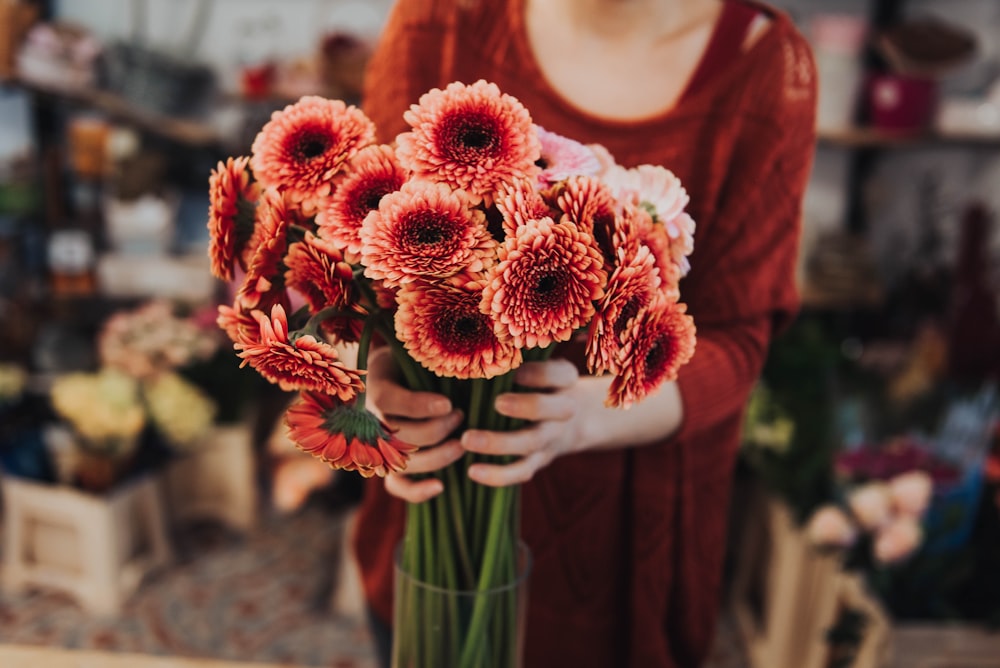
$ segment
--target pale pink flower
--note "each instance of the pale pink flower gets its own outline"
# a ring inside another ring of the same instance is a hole
[[[891,478],[888,482],[893,507],[897,513],[920,517],[925,513],[930,502],[933,489],[933,482],[929,474],[924,471],[915,470]]]
[[[541,143],[541,154],[536,164],[542,169],[537,178],[540,187],[546,187],[574,176],[596,176],[600,170],[602,165],[591,148],[574,140],[546,130],[536,124],[535,129]]]
[[[850,492],[847,499],[849,508],[864,530],[873,531],[885,525],[891,519],[892,513],[891,499],[887,484],[880,482],[872,482],[861,485]]]
[[[811,516],[806,527],[806,534],[812,543],[819,546],[838,547],[844,548],[849,547],[857,540],[859,532],[857,528],[843,510],[833,505],[827,505],[819,508]]]
[[[903,515],[895,517],[877,532],[874,538],[873,550],[875,559],[882,563],[889,564],[899,562],[912,554],[921,544],[923,537],[923,531],[919,522],[915,517]]]

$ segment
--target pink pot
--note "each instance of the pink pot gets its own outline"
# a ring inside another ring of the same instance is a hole
[[[932,124],[937,107],[938,95],[937,81],[933,79],[893,74],[875,74],[870,79],[868,89],[868,101],[870,120],[870,125],[878,129],[892,131],[913,131],[926,129]]]

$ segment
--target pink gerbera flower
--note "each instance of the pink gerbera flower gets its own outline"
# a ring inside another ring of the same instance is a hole
[[[618,198],[632,200],[650,210],[656,222],[663,222],[673,219],[683,211],[690,199],[679,178],[670,171],[660,166],[645,164],[634,168],[614,167],[604,176],[604,180]]]
[[[210,201],[208,227],[210,237],[208,254],[211,259],[211,269],[213,276],[229,282],[234,276],[234,263],[249,240],[254,229],[254,211],[260,188],[252,180],[248,169],[249,157],[230,158],[224,163],[220,161],[209,177]]]
[[[260,131],[253,142],[250,163],[256,178],[265,186],[279,189],[307,215],[311,215],[330,194],[333,178],[354,155],[357,151],[373,142],[375,134],[375,126],[362,111],[339,100],[331,100],[316,96],[304,96],[299,101],[273,113],[270,120]]]
[[[363,148],[350,163],[347,175],[339,182],[332,198],[317,216],[318,232],[321,237],[329,238],[344,250],[347,261],[354,263],[359,262],[361,247],[360,228],[368,213],[378,209],[381,198],[385,195],[399,190],[407,179],[408,174],[399,164],[391,147],[384,145]]]
[[[539,171],[535,163],[540,155],[541,145],[527,109],[514,97],[501,93],[497,85],[482,80],[470,85],[454,81],[443,90],[435,89],[421,96],[417,104],[404,113],[404,119],[413,129],[397,136],[397,157],[402,165],[421,177],[446,183],[452,188],[466,191],[477,197],[486,197],[495,191],[500,183],[523,177],[533,177]]]
[[[546,187],[574,176],[596,176],[601,168],[601,163],[591,148],[579,142],[546,130],[536,124],[535,128],[541,144],[540,158],[536,162],[541,170],[537,177],[540,187]]]
[[[248,364],[270,381],[286,391],[303,390],[315,391],[335,396],[343,402],[352,400],[363,387],[360,372],[344,365],[340,360],[335,348],[310,334],[291,338],[286,315],[282,306],[276,304],[272,309],[270,317],[259,310],[252,313],[257,322],[257,331],[250,332],[245,341],[236,345],[244,365]]]
[[[419,449],[396,438],[389,427],[366,409],[339,403],[332,396],[311,392],[303,392],[298,401],[288,408],[285,418],[290,438],[298,448],[322,460],[335,469],[359,472],[363,477],[384,476],[391,472],[405,470],[408,456]]]
[[[632,258],[625,258],[625,251],[621,250],[622,260],[608,281],[604,297],[599,302],[596,315],[591,322],[587,345],[587,357],[588,369],[593,373],[619,373],[620,356],[623,349],[622,337],[634,318],[657,298],[660,279],[653,255],[647,247],[639,247]]]
[[[687,314],[685,305],[665,299],[660,299],[651,306],[638,314],[622,337],[625,344],[618,373],[612,382],[606,404],[611,406],[627,408],[652,393],[664,382],[676,379],[679,369],[690,360],[694,353],[696,341],[696,331],[693,319]]]
[[[506,373],[522,363],[521,351],[509,342],[502,342],[495,333],[493,320],[479,309],[482,298],[482,283],[471,281],[461,284],[412,282],[402,287],[398,294],[399,307],[395,317],[396,334],[414,359],[439,376],[462,378],[489,378]]]
[[[488,232],[483,211],[470,207],[470,202],[461,194],[444,185],[425,181],[409,181],[400,191],[383,196],[378,210],[370,213],[361,228],[362,256],[366,277],[382,279],[389,285],[401,285],[421,277],[445,278],[461,273],[476,273],[488,268],[495,254],[496,242]]]
[[[600,299],[607,278],[601,257],[590,236],[571,223],[556,224],[549,217],[523,225],[500,248],[498,264],[487,273],[489,281],[484,289],[481,308],[495,319],[497,333],[501,340],[511,339],[516,347],[545,347],[554,341],[570,340],[574,330],[588,323],[594,312],[594,300]]]

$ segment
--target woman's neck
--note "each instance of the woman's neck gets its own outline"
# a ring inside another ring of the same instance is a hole
[[[682,34],[703,21],[707,15],[716,12],[722,0],[526,0],[544,6],[539,8],[552,20],[561,20],[571,24],[574,30],[589,33],[594,37],[611,40],[624,39],[646,39],[658,41]]]

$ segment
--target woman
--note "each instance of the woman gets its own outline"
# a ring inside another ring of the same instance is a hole
[[[474,466],[468,475],[484,485],[523,484],[523,536],[534,554],[525,656],[527,666],[663,667],[700,665],[710,646],[719,604],[729,496],[744,404],[761,369],[770,340],[798,308],[794,279],[801,201],[813,154],[816,80],[810,50],[785,14],[748,0],[398,0],[369,69],[363,106],[387,143],[406,128],[401,113],[425,91],[455,81],[489,80],[522,101],[538,125],[581,142],[603,144],[621,165],[660,164],[678,174],[692,198],[688,210],[698,224],[690,272],[680,287],[699,330],[696,354],[677,379],[626,412],[603,407],[610,378],[580,376],[575,365],[564,359],[522,367],[517,380],[529,392],[501,397],[497,410],[530,421],[530,428],[510,434],[469,431],[459,440],[444,440],[462,418],[442,396],[409,392],[396,383],[389,355],[373,356],[368,396],[404,440],[425,447],[411,459],[407,474],[436,470],[470,451],[520,456],[510,466]],[[354,542],[376,626],[391,621],[393,547],[400,540],[404,501],[421,502],[443,491],[440,481],[395,475],[367,485]]]

